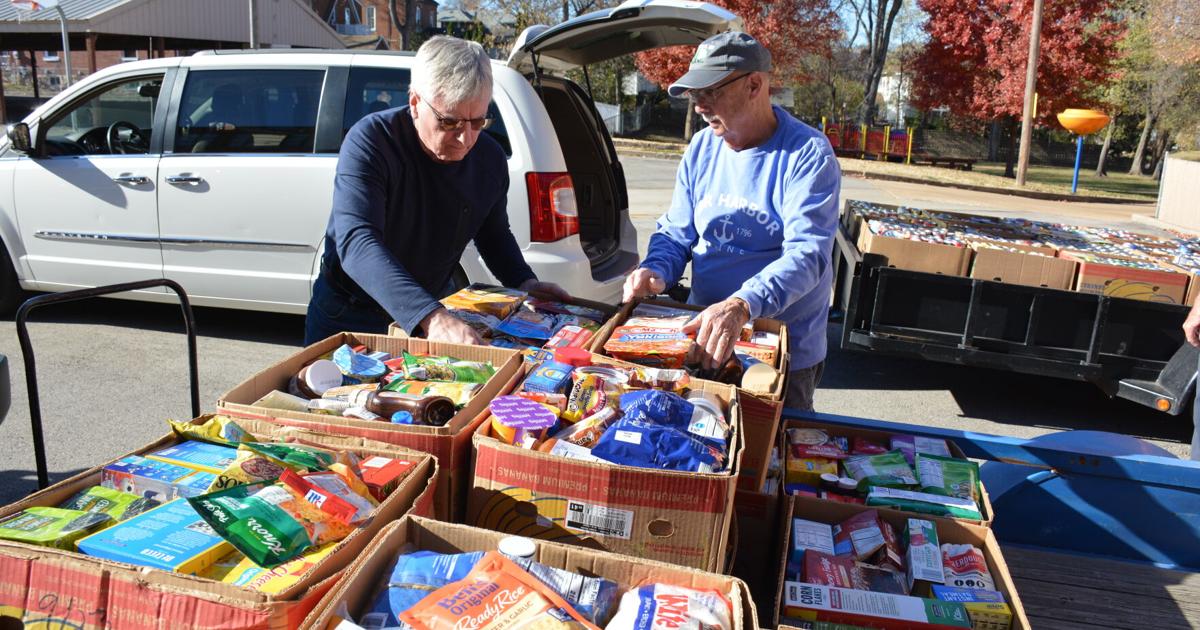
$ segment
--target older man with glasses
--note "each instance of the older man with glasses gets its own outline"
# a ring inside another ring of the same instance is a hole
[[[690,303],[708,306],[686,329],[696,333],[705,368],[714,368],[728,361],[744,324],[757,317],[777,318],[789,326],[792,367],[786,405],[811,411],[813,394],[821,375],[826,353],[826,319],[831,297],[831,257],[838,212],[841,168],[825,136],[772,105],[769,92],[770,53],[749,34],[729,31],[700,43],[687,73],[668,88],[672,96],[690,95],[707,126],[692,138],[680,164],[672,203],[650,240],[648,255],[625,282],[625,300],[660,293],[679,281],[689,260],[693,264]]]
[[[504,285],[563,299],[570,298],[558,285],[539,281],[526,263],[509,227],[506,204],[509,181],[506,156],[498,143],[482,132],[493,120],[487,116],[492,92],[491,62],[480,44],[438,35],[421,46],[415,57],[407,106],[369,114],[353,126],[342,144],[336,172],[333,206],[325,238],[321,272],[315,284],[306,319],[306,345],[340,331],[383,332],[393,320],[407,332],[442,341],[477,344],[483,342],[471,327],[448,312],[437,300],[455,290],[452,277],[468,242],[473,240],[486,265]]]

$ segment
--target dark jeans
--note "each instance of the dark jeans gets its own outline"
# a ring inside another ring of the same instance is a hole
[[[305,326],[305,342],[306,346],[343,331],[385,334],[392,318],[374,304],[365,304],[329,286],[323,273],[314,284],[312,297],[307,312]]]

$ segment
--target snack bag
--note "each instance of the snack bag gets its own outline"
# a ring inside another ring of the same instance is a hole
[[[337,457],[334,453],[313,447],[290,444],[264,443],[244,443],[238,447],[236,458],[230,466],[219,474],[209,487],[209,492],[226,489],[234,486],[275,479],[281,476],[284,470],[303,472],[323,470],[336,461]]]
[[[343,539],[353,531],[353,519],[363,514],[361,504],[355,505],[351,490],[341,494],[328,490],[324,482],[306,483],[289,470],[285,470],[279,483],[243,485],[188,499],[195,510],[218,534],[259,566],[272,568],[295,558],[311,547]]]
[[[198,426],[189,422],[183,422],[168,420],[169,425],[174,433],[179,436],[181,440],[197,440],[216,444],[236,447],[239,443],[257,441],[254,437],[239,426],[230,417],[215,415]]]
[[[613,463],[637,467],[708,473],[720,472],[725,469],[725,453],[713,446],[677,429],[661,425],[622,418],[612,425],[601,437],[591,452],[592,456]]]
[[[656,630],[668,628],[672,630],[732,630],[732,606],[725,596],[714,590],[701,590],[668,584],[651,583],[629,590],[622,596],[617,613],[606,626],[604,630]]]
[[[568,397],[567,406],[562,415],[563,421],[573,423],[585,418],[596,414],[606,407],[617,408],[620,403],[621,397],[620,388],[594,374],[588,374],[576,381]]]
[[[352,383],[375,383],[388,372],[388,368],[379,358],[363,353],[357,352],[347,344],[344,344],[333,351],[331,359],[345,377],[343,382]]]
[[[456,630],[469,627],[475,630],[501,630],[514,629],[547,630],[598,629],[570,606],[562,597],[499,552],[491,551],[484,556],[466,578],[449,584],[433,592],[398,617],[415,630]]]
[[[76,541],[113,523],[112,518],[108,514],[50,507],[31,506],[0,520],[0,539],[11,540],[28,544],[74,551]]]
[[[76,494],[73,498],[58,506],[63,509],[74,510],[79,510],[107,515],[117,522],[125,520],[159,505],[159,501],[101,486],[94,486]]]
[[[403,365],[404,377],[409,380],[420,381],[428,381],[484,383],[495,373],[495,369],[490,362],[477,362],[460,360],[444,356],[421,356],[403,352]]]
[[[690,375],[683,369],[666,369],[640,366],[629,371],[628,387],[632,389],[656,389],[681,394],[688,389],[690,381]]]
[[[621,396],[620,407],[625,416],[632,420],[659,424],[685,431],[694,437],[721,450],[727,452],[727,444],[730,428],[724,417],[716,415],[676,394],[657,390],[642,390],[627,393]]]
[[[864,492],[869,488],[875,486],[905,488],[917,485],[917,480],[913,471],[908,465],[900,451],[890,451],[881,455],[871,455],[853,456],[843,461],[845,468],[849,476],[858,482],[860,491]]]
[[[969,460],[962,460],[918,453],[915,457],[920,488],[922,492],[969,499],[978,503],[978,487],[979,479],[978,464]]]

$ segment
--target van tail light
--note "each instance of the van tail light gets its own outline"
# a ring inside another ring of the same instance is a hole
[[[579,233],[579,221],[574,188],[571,176],[567,173],[557,172],[545,173],[531,172],[526,174],[530,213],[531,240],[535,242],[553,242]]]

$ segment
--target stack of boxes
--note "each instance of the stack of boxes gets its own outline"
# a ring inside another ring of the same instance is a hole
[[[848,200],[842,221],[861,252],[886,256],[889,266],[908,270],[1059,289],[1170,304],[1192,305],[1200,288],[1200,268],[1200,239],[1179,237],[1164,238],[1117,229],[1074,226],[1007,217],[1001,218]]]

